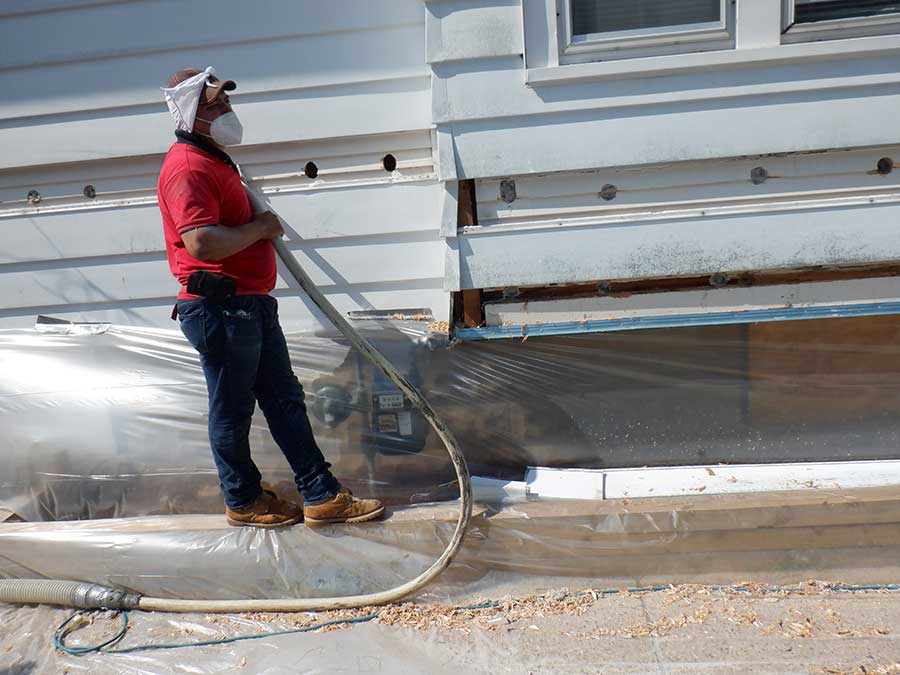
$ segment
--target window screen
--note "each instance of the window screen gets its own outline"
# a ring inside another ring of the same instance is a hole
[[[572,12],[572,31],[574,35],[657,28],[669,26],[720,21],[721,0],[570,0]]]
[[[794,17],[795,23],[805,23],[838,19],[874,16],[884,14],[900,12],[900,2],[887,0],[796,0]]]

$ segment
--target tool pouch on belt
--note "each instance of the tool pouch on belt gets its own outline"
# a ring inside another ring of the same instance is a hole
[[[220,304],[224,304],[235,296],[237,288],[234,280],[225,276],[201,270],[190,274],[187,285],[187,292],[194,295],[198,295]]]

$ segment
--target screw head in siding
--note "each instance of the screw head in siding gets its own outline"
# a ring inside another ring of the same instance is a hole
[[[500,199],[506,203],[512,203],[517,198],[516,185],[515,180],[508,179],[506,180],[502,180],[500,184]]]
[[[729,278],[727,274],[723,273],[716,273],[711,275],[709,279],[709,284],[714,287],[720,287],[725,286],[728,282]]]
[[[598,193],[601,198],[606,201],[610,201],[616,198],[617,194],[617,187],[612,184],[606,184],[602,186],[602,187],[599,193]]]
[[[751,181],[754,185],[758,185],[764,183],[769,177],[768,171],[763,167],[756,167],[751,170],[750,177]]]
[[[886,175],[892,172],[894,165],[892,158],[888,157],[884,157],[879,159],[877,163],[877,172],[882,175]]]
[[[40,193],[36,190],[33,189],[28,192],[27,197],[28,200],[31,204],[36,205],[40,203],[42,199]]]
[[[89,184],[84,187],[83,191],[83,195],[87,198],[92,199],[96,197],[96,191],[94,186]]]

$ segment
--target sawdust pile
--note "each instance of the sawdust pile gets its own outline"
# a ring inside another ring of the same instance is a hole
[[[876,666],[858,666],[849,670],[838,668],[822,667],[812,671],[817,675],[900,675],[900,662],[890,664],[884,664]]]
[[[379,616],[372,623],[422,630],[434,629],[459,631],[468,636],[474,627],[491,632],[526,620],[557,615],[581,615],[599,599],[598,595],[589,591],[582,593],[571,593],[565,589],[541,594],[534,594],[519,598],[506,597],[486,607],[461,607],[439,604],[421,604],[407,603],[339,610],[317,613],[283,614],[249,614],[241,616],[258,621],[284,623],[300,627],[342,619],[354,619],[374,614]],[[326,632],[345,629],[354,625],[349,623],[326,626],[319,631]]]
[[[664,637],[670,635],[675,629],[685,627],[692,624],[700,624],[706,622],[712,613],[709,607],[700,607],[692,612],[672,617],[665,617],[656,621],[643,621],[621,629],[599,629],[596,634],[602,636],[637,638],[648,637]]]
[[[429,314],[409,314],[395,313],[387,316],[386,319],[390,321],[420,321],[418,322],[430,321],[433,317]]]
[[[622,626],[603,628],[588,634],[566,633],[571,637],[598,639],[602,637],[642,638],[667,636],[678,630],[714,619],[758,629],[762,635],[775,635],[791,639],[806,639],[824,635],[842,637],[868,637],[891,634],[886,626],[847,626],[839,612],[823,604],[814,617],[796,609],[785,609],[773,622],[771,606],[790,596],[821,596],[824,600],[839,593],[844,595],[884,592],[880,591],[835,591],[833,587],[841,585],[812,580],[791,589],[775,588],[760,584],[744,583],[737,589],[691,584],[672,586],[660,592],[623,590],[617,595],[629,598],[651,596],[658,598],[659,609],[672,608],[672,615]],[[468,635],[474,628],[488,631],[509,630],[533,619],[563,615],[580,616],[597,603],[610,597],[594,590],[578,591],[558,590],[515,598],[508,596],[485,607],[457,607],[452,605],[407,603],[315,613],[241,615],[245,618],[300,627],[342,619],[352,619],[378,614],[372,623],[422,630],[458,631]],[[322,632],[348,629],[353,623],[324,626]],[[762,618],[763,614],[770,614],[768,621]],[[530,629],[539,630],[538,626],[528,625]]]

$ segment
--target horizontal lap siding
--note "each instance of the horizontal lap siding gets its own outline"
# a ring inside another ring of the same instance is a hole
[[[606,60],[610,75],[542,84],[525,66],[552,71],[543,60],[556,36],[541,36],[535,21],[546,7],[544,0],[426,0],[429,62],[432,69],[432,113],[438,132],[441,175],[475,180],[479,226],[463,228],[459,237],[460,284],[464,288],[510,287],[805,266],[891,261],[900,257],[892,225],[900,216],[900,191],[896,171],[887,177],[873,173],[880,156],[898,157],[896,121],[884,112],[900,107],[900,55],[894,47],[849,58],[841,53],[815,58],[741,62],[738,49],[734,64],[680,71],[673,65],[693,55],[667,57],[673,68],[665,74],[632,71],[648,60]],[[501,197],[501,180],[516,180],[516,200],[507,204]],[[759,186],[750,181],[750,171],[760,165],[773,177]],[[612,202],[599,195],[607,183],[619,190]]]
[[[232,153],[247,174],[254,177],[292,227],[290,245],[313,278],[342,310],[430,307],[438,318],[446,319],[450,303],[443,287],[446,242],[439,236],[446,191],[433,172],[430,124],[430,78],[425,62],[425,13],[418,0],[269,2],[252,8],[242,2],[153,0],[99,3],[49,2],[7,3],[0,10],[0,88],[0,225],[6,243],[0,251],[0,325],[25,325],[41,312],[77,319],[170,326],[168,308],[177,289],[166,262],[154,186],[163,155],[172,142],[172,124],[159,89],[173,71],[188,65],[213,66],[240,86],[232,98],[245,129],[244,145]],[[292,328],[313,328],[313,314],[279,278],[283,321]],[[388,174],[380,159],[390,152],[397,160],[397,170]],[[305,163],[315,162],[320,173],[315,181],[303,175]],[[41,193],[39,205],[27,201],[30,189]],[[93,200],[82,194],[87,184],[97,191]]]
[[[753,270],[786,269],[820,265],[861,264],[900,259],[900,245],[894,224],[900,217],[900,208],[885,206],[873,206],[832,212],[819,212],[813,217],[803,212],[788,212],[774,216],[737,216],[654,222],[610,227],[599,226],[568,229],[545,229],[532,232],[500,232],[460,238],[462,287],[469,288],[516,286],[524,283],[540,285],[581,281],[698,275]]]
[[[317,240],[328,239],[326,246],[340,246],[343,239],[350,243],[378,242],[380,237],[389,242],[437,241],[437,228],[427,229],[422,225],[438,221],[437,203],[442,189],[437,183],[429,183],[351,186],[346,188],[326,189],[274,195],[271,202],[305,244],[314,247]],[[4,233],[4,244],[0,252],[0,272],[4,265],[51,262],[56,266],[63,265],[67,259],[151,253],[158,253],[164,257],[164,243],[159,211],[156,203],[128,207],[114,207],[32,214],[0,219],[0,228]]]
[[[755,64],[738,62],[733,65],[673,74],[610,75],[600,80],[553,84],[527,83],[526,60],[540,52],[541,44],[522,45],[527,22],[521,3],[504,0],[428,0],[429,19],[427,36],[433,76],[432,103],[435,124],[452,135],[459,177],[479,178],[619,166],[638,166],[664,162],[889,144],[897,141],[892,117],[877,112],[894,108],[900,99],[900,54],[836,55],[814,61],[789,61]],[[541,2],[525,1],[525,12],[533,12]],[[629,59],[615,61],[627,72]],[[448,34],[455,39],[452,50],[447,45]]]

